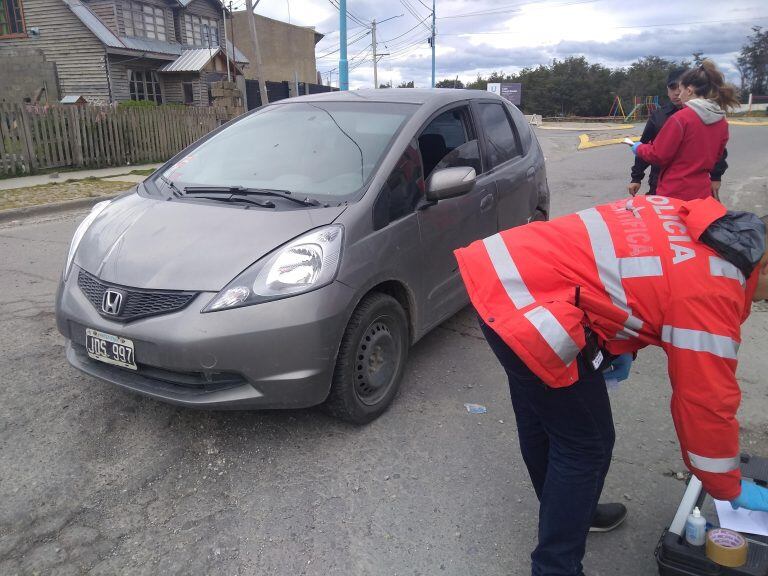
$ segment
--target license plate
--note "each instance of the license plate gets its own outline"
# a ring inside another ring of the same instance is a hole
[[[138,370],[135,362],[133,342],[125,338],[101,332],[90,328],[86,328],[86,348],[89,357],[107,363],[134,370]]]

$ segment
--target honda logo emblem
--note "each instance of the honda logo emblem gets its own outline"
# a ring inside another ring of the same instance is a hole
[[[104,294],[102,300],[102,311],[106,314],[116,316],[121,312],[123,303],[124,296],[123,293],[115,290],[109,289]]]

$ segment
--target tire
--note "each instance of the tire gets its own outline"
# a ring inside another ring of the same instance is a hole
[[[371,293],[362,300],[354,311],[345,331],[337,358],[330,392],[325,407],[332,415],[346,421],[357,424],[365,424],[377,418],[388,408],[396,394],[402,378],[408,354],[409,340],[408,320],[402,306],[391,296],[381,293]]]
[[[547,212],[545,212],[541,207],[537,208],[533,216],[530,221],[532,222],[539,221],[548,221],[548,216]]]

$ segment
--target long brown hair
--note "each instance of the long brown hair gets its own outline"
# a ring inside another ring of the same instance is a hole
[[[740,103],[737,96],[738,92],[734,86],[725,82],[723,74],[717,68],[712,60],[705,59],[700,66],[690,69],[683,74],[679,81],[684,86],[688,86],[693,87],[695,94],[700,97],[715,100],[721,108],[726,110],[738,107]]]

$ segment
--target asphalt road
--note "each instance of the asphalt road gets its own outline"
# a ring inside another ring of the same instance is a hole
[[[0,537],[0,574],[180,574],[366,576],[467,575],[504,576],[529,574],[529,553],[535,542],[537,503],[518,452],[514,419],[502,372],[466,309],[414,346],[400,395],[386,415],[363,429],[344,425],[315,410],[283,412],[198,412],[160,404],[105,385],[70,368],[63,357],[63,341],[54,328],[53,298],[69,239],[84,211],[0,226]],[[683,469],[668,408],[669,388],[663,355],[657,350],[643,351],[628,382],[611,396],[618,438],[603,500],[623,501],[631,516],[618,531],[589,537],[585,566],[590,575],[644,576],[655,573],[654,546],[680,500],[685,485],[674,475]],[[624,195],[632,155],[625,146],[609,146],[576,152],[577,133],[538,131],[547,156],[553,213],[562,214]],[[765,354],[768,308],[754,312],[745,329],[740,376],[745,401],[741,412],[743,449],[768,456],[768,360]],[[722,191],[728,206],[768,212],[768,128],[732,127],[729,164]],[[467,414],[464,402],[485,404],[488,414]]]

